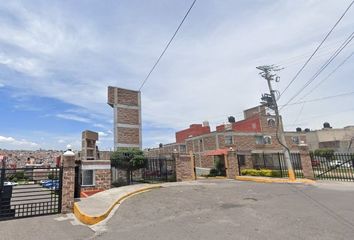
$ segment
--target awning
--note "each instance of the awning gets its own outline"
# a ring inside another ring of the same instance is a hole
[[[222,155],[226,155],[228,150],[229,149],[217,149],[215,150],[211,150],[204,153],[205,156],[209,156]]]

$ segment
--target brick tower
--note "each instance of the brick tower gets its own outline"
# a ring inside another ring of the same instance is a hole
[[[137,148],[142,149],[141,120],[141,95],[140,91],[137,91],[120,88],[109,86],[108,89],[108,104],[113,108],[114,112],[114,146],[115,150],[122,147]]]

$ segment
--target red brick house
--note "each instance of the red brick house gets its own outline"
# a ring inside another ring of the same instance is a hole
[[[240,162],[241,168],[252,168],[257,161],[266,159],[270,160],[279,153],[282,153],[282,148],[276,138],[276,119],[274,115],[269,112],[265,106],[258,106],[244,111],[244,119],[239,121],[234,121],[233,117],[229,118],[229,123],[216,126],[216,131],[211,131],[208,123],[198,124],[192,124],[189,128],[176,132],[176,143],[166,144],[159,148],[150,149],[146,154],[150,156],[165,155],[169,155],[174,152],[183,153],[188,153],[192,152],[195,156],[195,165],[198,170],[204,174],[204,170],[208,171],[213,168],[216,160],[224,160],[228,149],[232,148],[237,151]],[[299,152],[298,144],[302,141],[306,143],[306,137],[305,133],[299,132],[284,132],[288,146],[293,153]]]

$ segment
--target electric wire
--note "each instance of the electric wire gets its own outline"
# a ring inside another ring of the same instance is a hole
[[[167,44],[162,52],[153,66],[143,81],[139,88],[139,91],[141,91],[141,90],[145,84],[156,67],[167,50],[175,37],[183,24],[185,20],[189,14],[196,2],[196,0],[194,0],[183,18],[173,35]]]
[[[333,31],[343,18],[354,3],[354,0],[349,4],[349,5],[344,12],[324,38],[304,64],[300,69],[295,75],[289,83],[281,93],[280,96],[281,97],[284,93],[297,78],[303,70],[311,60],[316,53],[323,44],[327,39]]]
[[[354,37],[354,32],[352,32],[348,37],[342,44],[332,55],[308,81],[302,86],[300,90],[299,90],[284,104],[280,110],[287,106],[290,102],[294,99],[309,85],[324,71],[327,67],[343,50],[353,39]]]

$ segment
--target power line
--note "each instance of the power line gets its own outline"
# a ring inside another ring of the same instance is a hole
[[[141,85],[139,89],[139,91],[142,89],[146,82],[147,81],[154,70],[155,68],[158,64],[162,57],[165,53],[168,48],[178,32],[185,20],[189,14],[191,10],[196,2],[196,0],[194,0],[183,18],[173,35],[162,52],[153,66],[146,77],[145,78]]]
[[[353,52],[345,58],[336,68],[323,79],[307,93],[302,97],[298,100],[300,100],[305,98],[310,94],[316,89],[325,81],[331,76],[342,66],[353,56],[354,52]]]
[[[336,27],[348,11],[350,9],[354,2],[354,0],[350,3],[350,4],[346,9],[339,19],[337,21],[335,24],[327,34],[325,37],[317,47],[315,50],[304,64],[300,69],[289,83],[285,88],[280,95],[280,98],[284,93],[296,79],[303,70],[305,68],[312,58],[323,44]]]
[[[319,74],[323,72],[323,70],[327,68],[327,67],[338,55],[353,39],[354,37],[354,32],[353,32],[332,55],[311,78],[310,80],[306,82],[304,86],[294,95],[290,98],[286,104],[285,103],[281,109],[288,105],[291,101],[295,98],[310,84],[319,76]]]
[[[353,92],[344,93],[336,95],[329,96],[313,99],[304,101],[300,101],[289,104],[288,105],[288,106],[302,104],[312,102],[320,101],[334,98],[346,96],[354,94],[354,90]],[[285,105],[281,105],[279,106],[283,106]]]

